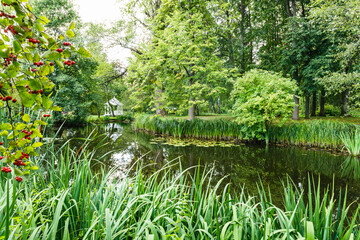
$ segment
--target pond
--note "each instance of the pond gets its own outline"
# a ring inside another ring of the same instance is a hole
[[[254,145],[215,144],[211,142],[204,142],[196,141],[191,143],[175,141],[170,139],[160,139],[149,134],[133,131],[130,125],[123,125],[116,123],[101,125],[91,125],[80,128],[65,128],[60,130],[55,142],[60,145],[71,139],[71,147],[80,148],[84,142],[83,138],[87,138],[91,133],[94,139],[89,145],[89,149],[96,149],[96,155],[107,168],[119,167],[118,178],[128,168],[139,160],[145,167],[145,173],[151,173],[165,166],[170,162],[181,163],[182,170],[199,165],[210,168],[214,167],[213,184],[224,178],[223,185],[230,183],[232,191],[239,191],[244,187],[252,195],[257,194],[258,184],[261,180],[265,188],[270,188],[274,202],[282,203],[282,185],[289,176],[298,188],[306,190],[309,175],[317,181],[320,177],[320,185],[324,188],[333,182],[336,190],[348,188],[349,201],[357,200],[360,194],[360,171],[359,160],[342,155],[335,155],[323,150],[306,149],[295,147],[289,147]],[[180,164],[174,164],[173,168],[174,172],[179,170]],[[99,169],[100,164],[94,164],[94,172]],[[191,168],[190,172],[194,173],[196,168]]]

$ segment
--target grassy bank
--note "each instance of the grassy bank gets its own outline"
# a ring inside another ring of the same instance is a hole
[[[345,146],[342,134],[357,135],[357,129],[360,130],[360,125],[334,120],[314,120],[310,121],[293,121],[283,125],[274,124],[269,127],[267,136],[270,143],[284,144],[300,146],[316,147],[342,150]],[[156,134],[164,134],[180,138],[196,138],[222,140],[230,139],[245,140],[254,140],[254,137],[246,131],[244,127],[236,123],[230,119],[223,119],[207,120],[197,119],[194,121],[182,120],[184,119],[157,117],[143,114],[136,116],[134,124],[136,129],[145,129]],[[356,142],[353,141],[354,146],[360,145],[360,141]]]
[[[28,180],[14,186],[1,175],[0,194],[0,235],[4,235],[5,218],[4,216],[6,191],[10,191],[10,204],[12,200],[13,192],[16,197],[11,209],[10,228],[11,239],[181,239],[341,239],[360,238],[357,202],[353,204],[355,211],[350,211],[350,204],[346,199],[346,193],[340,194],[342,197],[335,202],[333,190],[321,191],[317,182],[309,180],[309,191],[305,194],[289,181],[283,187],[284,204],[276,207],[272,202],[270,194],[260,184],[258,196],[248,196],[244,190],[235,194],[230,194],[229,185],[219,193],[220,182],[215,186],[210,186],[213,171],[209,169],[203,173],[196,171],[194,176],[187,170],[181,170],[175,175],[170,173],[170,165],[148,177],[144,176],[140,168],[135,175],[122,179],[115,179],[117,168],[105,173],[104,171],[94,174],[90,165],[99,164],[86,149],[80,153],[65,147],[59,151],[48,151],[43,157],[41,166],[36,175]]]

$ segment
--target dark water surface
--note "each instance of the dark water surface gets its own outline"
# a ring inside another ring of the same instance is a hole
[[[123,170],[132,165],[139,159],[145,165],[152,164],[146,170],[149,174],[161,168],[174,159],[179,158],[183,169],[198,165],[205,166],[214,166],[214,173],[213,180],[214,184],[226,176],[222,186],[230,182],[233,191],[239,191],[243,186],[251,194],[257,194],[257,184],[261,181],[265,187],[270,189],[275,202],[282,202],[282,183],[289,176],[300,189],[307,187],[308,176],[313,176],[317,180],[320,176],[322,188],[333,182],[336,190],[348,188],[348,196],[351,201],[357,200],[360,195],[360,188],[359,181],[360,173],[359,160],[340,155],[334,155],[322,150],[310,150],[294,147],[263,146],[245,145],[240,145],[228,147],[212,146],[213,147],[186,146],[182,147],[153,142],[155,137],[144,133],[134,132],[130,125],[122,125],[115,123],[111,124],[63,129],[57,137],[58,145],[73,138],[71,146],[79,148],[84,142],[81,138],[87,138],[91,133],[97,137],[88,147],[93,148],[101,142],[107,144],[97,150],[96,156],[100,157],[111,151],[102,161],[108,167],[120,166]],[[173,171],[178,171],[180,165],[175,165]],[[96,172],[98,165],[93,167]]]

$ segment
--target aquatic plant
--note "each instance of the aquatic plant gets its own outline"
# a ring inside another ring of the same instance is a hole
[[[294,122],[282,125],[273,124],[269,126],[264,138],[267,142],[272,143],[301,146],[316,147],[334,149],[343,149],[344,143],[340,134],[345,133],[350,136],[354,136],[352,148],[360,150],[359,144],[354,141],[360,142],[360,138],[356,131],[360,132],[358,124],[345,123],[337,121],[321,120],[314,120],[308,121]],[[192,121],[171,118],[155,117],[150,115],[142,114],[135,117],[134,127],[137,129],[145,129],[156,134],[163,134],[173,136],[179,138],[195,138],[219,140],[255,140],[251,132],[247,132],[245,127],[230,120],[219,119],[217,120],[206,120],[196,119]]]
[[[40,168],[36,175],[15,189],[11,182],[0,181],[0,235],[4,234],[3,212],[4,208],[4,192],[7,188],[18,197],[12,211],[10,233],[11,239],[171,239],[177,238],[190,239],[332,239],[347,239],[360,237],[358,207],[354,205],[355,211],[350,211],[351,204],[347,202],[346,190],[335,200],[333,187],[322,191],[318,182],[309,177],[307,193],[297,187],[289,180],[283,183],[284,204],[278,207],[272,202],[271,193],[266,191],[266,186],[259,184],[257,196],[249,196],[244,187],[240,192],[232,193],[230,184],[220,189],[222,180],[211,186],[213,170],[208,168],[202,172],[199,168],[193,173],[194,169],[180,170],[173,175],[171,165],[178,164],[177,159],[150,176],[145,176],[141,167],[137,168],[135,174],[129,174],[124,178],[118,178],[118,169],[104,170],[93,172],[92,165],[101,164],[100,159],[94,159],[94,153],[88,151],[86,143],[81,151],[71,149],[67,143],[57,150],[51,147],[41,156]]]
[[[340,134],[340,138],[345,146],[345,147],[349,153],[350,154],[354,156],[360,156],[360,130],[357,129],[356,131],[352,132],[341,132]]]

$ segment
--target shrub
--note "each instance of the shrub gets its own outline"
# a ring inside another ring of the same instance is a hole
[[[233,91],[232,91],[231,95],[234,101],[233,112],[235,115],[237,123],[245,125],[247,129],[245,130],[254,138],[263,139],[269,125],[276,119],[281,121],[290,118],[294,105],[293,96],[297,89],[296,83],[290,79],[282,77],[278,74],[261,70],[251,70],[242,77],[236,80]]]

